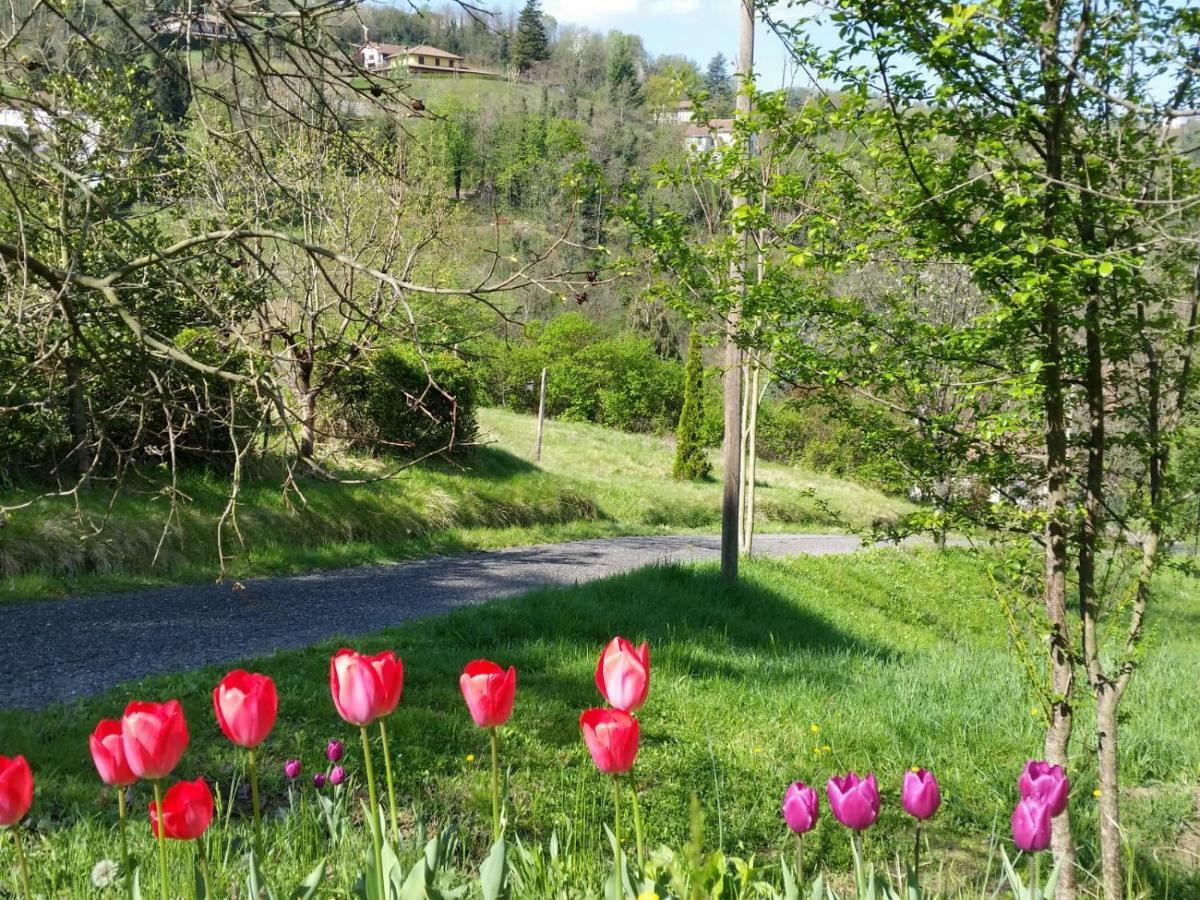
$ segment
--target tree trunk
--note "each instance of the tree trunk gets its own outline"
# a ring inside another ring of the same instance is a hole
[[[311,386],[311,379],[313,368],[311,358],[301,358],[297,363],[297,401],[299,405],[300,432],[299,449],[299,458],[305,461],[312,460],[315,449],[315,426],[317,393]]]
[[[1102,880],[1105,900],[1121,900],[1123,893],[1121,870],[1121,839],[1119,805],[1118,738],[1117,710],[1121,693],[1115,684],[1107,683],[1097,696],[1097,746],[1100,793],[1099,801]]]
[[[1043,306],[1043,378],[1047,474],[1044,607],[1050,627],[1051,698],[1050,717],[1044,740],[1045,757],[1049,762],[1067,768],[1073,720],[1074,663],[1067,617],[1067,579],[1068,557],[1066,511],[1068,474],[1059,308],[1056,300],[1048,299]],[[1057,900],[1073,900],[1076,893],[1075,853],[1068,809],[1053,820],[1051,846],[1060,871],[1056,894]]]
[[[726,316],[724,392],[723,492],[722,513],[721,574],[728,581],[736,581],[738,573],[738,544],[741,509],[740,495],[742,483],[741,401],[742,397],[742,351],[737,339],[741,304],[736,304]],[[738,114],[749,115],[751,108],[749,77],[753,66],[754,46],[754,0],[738,0],[740,16],[740,47],[738,67],[740,89],[737,101]],[[749,233],[744,229],[739,240],[740,255],[734,266],[734,279],[744,287]],[[731,200],[735,211],[748,203],[746,196],[738,195]],[[748,158],[751,151],[748,145],[744,151]]]
[[[80,364],[74,354],[69,351],[64,361],[68,384],[69,423],[71,432],[72,448],[70,457],[74,474],[80,483],[86,481],[91,467],[90,438],[87,414],[87,403],[82,380],[83,376]]]

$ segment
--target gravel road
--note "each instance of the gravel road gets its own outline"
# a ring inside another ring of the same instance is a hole
[[[247,581],[236,591],[230,583],[153,589],[121,594],[0,606],[0,685],[0,707],[36,708],[100,692],[125,681],[311,645],[339,634],[364,634],[411,620],[547,586],[569,586],[654,564],[713,559],[719,556],[719,538],[712,536],[655,536],[588,540],[430,559],[407,563]],[[852,552],[860,546],[858,538],[840,535],[757,535],[756,553],[764,555],[832,554]]]

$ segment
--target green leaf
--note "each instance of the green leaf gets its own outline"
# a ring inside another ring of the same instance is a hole
[[[289,900],[312,900],[326,876],[326,863],[323,859],[298,886],[289,894]]]
[[[1106,259],[1099,262],[1097,269],[1099,276],[1105,278],[1110,276],[1114,270],[1114,266],[1112,262]]]
[[[504,838],[500,837],[493,845],[480,870],[482,891],[484,900],[499,900],[504,892],[506,877],[506,848]]]

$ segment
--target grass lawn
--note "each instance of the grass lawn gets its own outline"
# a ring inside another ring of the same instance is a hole
[[[657,568],[567,590],[545,591],[412,624],[353,642],[361,650],[396,648],[405,660],[406,694],[390,727],[407,832],[418,822],[460,825],[463,841],[457,859],[472,873],[486,849],[490,812],[486,736],[471,725],[456,684],[464,663],[481,655],[518,668],[517,706],[503,737],[503,759],[511,769],[510,831],[532,847],[556,833],[575,861],[560,893],[531,889],[517,896],[595,896],[608,855],[599,825],[611,818],[609,783],[594,770],[579,737],[578,712],[600,701],[592,680],[596,654],[614,632],[652,643],[651,699],[641,713],[642,749],[635,772],[650,845],[681,846],[688,836],[688,800],[698,794],[706,814],[705,843],[766,865],[793,850],[777,813],[782,790],[792,778],[821,784],[834,772],[874,769],[884,792],[884,814],[867,836],[868,853],[879,861],[909,848],[911,829],[899,807],[898,784],[906,767],[924,764],[939,776],[946,801],[927,832],[934,857],[945,864],[928,877],[979,898],[991,834],[1006,836],[1016,777],[1025,759],[1039,754],[1039,718],[1019,666],[1007,649],[1006,630],[982,562],[964,549],[943,552],[876,550],[849,557],[750,562],[740,588],[727,589],[711,566]],[[1122,752],[1124,814],[1138,882],[1154,897],[1200,897],[1200,873],[1185,847],[1195,840],[1200,734],[1195,726],[1195,686],[1200,680],[1200,644],[1195,627],[1197,584],[1168,574],[1152,624],[1154,648],[1127,699]],[[1,751],[27,754],[40,781],[33,811],[35,893],[88,897],[87,875],[96,859],[116,856],[114,796],[100,788],[87,758],[86,737],[97,718],[118,715],[128,698],[183,699],[193,740],[177,776],[209,775],[228,783],[236,758],[213,721],[210,692],[223,670],[211,669],[118,688],[100,697],[34,714],[0,713]],[[314,811],[314,788],[305,784],[303,812],[287,816],[281,763],[296,755],[312,773],[329,737],[348,740],[348,768],[361,787],[362,761],[350,728],[336,718],[327,691],[328,658],[336,642],[256,661],[254,667],[275,677],[281,689],[280,723],[263,750],[269,816],[279,812],[269,864],[281,884],[298,881],[328,851],[334,868],[326,896],[347,897],[366,843],[359,825],[332,842]],[[1092,859],[1096,811],[1086,723],[1081,723],[1072,776],[1073,812],[1085,859]],[[822,821],[807,844],[811,859],[845,871],[848,841],[822,799]],[[153,886],[154,863],[144,819],[138,819],[135,844]],[[0,840],[0,881],[8,870],[12,845]],[[149,791],[140,785],[132,809],[143,812]],[[220,864],[218,879],[236,878],[237,869]],[[246,834],[240,814],[233,816],[233,834]],[[175,847],[174,858],[183,879],[184,851]],[[233,896],[223,879],[217,896]]]
[[[569,423],[548,422],[541,466],[531,462],[534,425],[531,417],[485,409],[479,417],[489,445],[452,464],[428,463],[374,484],[348,485],[313,480],[302,482],[303,497],[283,494],[280,475],[267,464],[242,487],[237,521],[243,544],[228,527],[223,535],[228,577],[238,578],[376,563],[423,555],[607,535],[716,529],[719,522],[719,483],[683,484],[670,480],[671,448],[664,439]],[[99,484],[77,505],[70,499],[47,500],[13,513],[0,530],[0,602],[165,583],[209,581],[218,575],[217,523],[229,498],[224,474],[184,471],[178,488],[186,500],[164,536],[169,507],[161,472],[135,472],[111,508],[109,492]],[[780,466],[763,466],[759,509],[764,528],[806,530],[859,526],[902,509],[905,503],[851,483]],[[348,478],[383,474],[387,464],[378,460],[347,460],[341,469]],[[22,499],[12,491],[3,497],[6,504]]]

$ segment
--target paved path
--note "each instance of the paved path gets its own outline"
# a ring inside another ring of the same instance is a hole
[[[124,681],[311,645],[339,634],[364,634],[411,620],[547,586],[568,586],[653,564],[718,558],[720,539],[714,536],[656,536],[589,540],[430,559],[407,563],[248,581],[237,591],[229,583],[144,590],[132,593],[0,606],[0,707],[40,708],[50,703],[98,693]],[[859,548],[858,538],[838,535],[757,535],[755,552],[767,555],[847,553]]]

